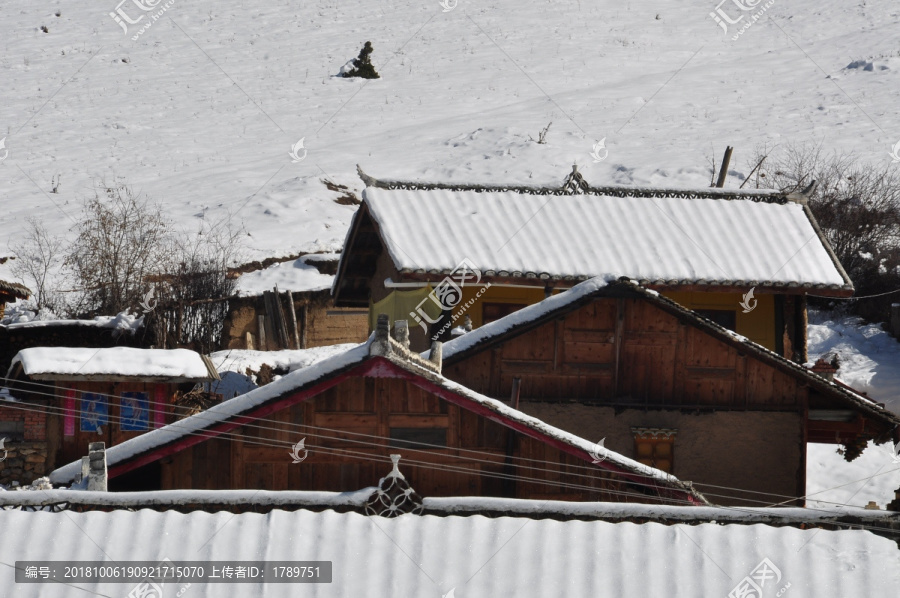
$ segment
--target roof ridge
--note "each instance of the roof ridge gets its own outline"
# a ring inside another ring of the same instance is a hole
[[[517,185],[494,185],[391,180],[387,179],[378,179],[367,174],[357,165],[358,174],[367,187],[389,190],[410,190],[431,191],[435,190],[485,192],[514,192],[523,194],[548,196],[583,195],[647,198],[666,198],[685,199],[696,198],[734,200],[748,200],[756,202],[784,204],[795,200],[790,194],[777,190],[733,190],[713,187],[707,188],[692,188],[660,187],[617,185],[592,186],[586,182],[575,165],[560,187]]]

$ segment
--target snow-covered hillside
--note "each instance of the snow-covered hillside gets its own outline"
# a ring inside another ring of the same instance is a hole
[[[1,138],[6,138],[0,165],[0,238],[17,241],[26,215],[41,215],[55,233],[66,234],[94,181],[120,179],[166,204],[171,215],[190,229],[193,219],[232,216],[247,228],[250,259],[339,249],[354,207],[334,202],[340,193],[326,190],[323,179],[360,189],[355,164],[379,176],[477,182],[557,183],[577,161],[589,182],[667,185],[707,185],[709,159],[730,144],[736,147],[729,186],[737,186],[754,146],[815,141],[885,164],[900,132],[895,93],[900,86],[900,6],[891,1],[778,0],[736,41],[737,25],[725,32],[712,18],[715,0],[452,1],[406,0],[374,3],[352,0],[247,2],[235,0],[133,0],[117,5],[131,20],[143,18],[126,32],[109,14],[117,9],[116,0],[98,2],[7,0],[0,4]],[[369,39],[375,47],[373,59],[381,80],[344,79],[333,76]],[[720,10],[747,23],[756,11],[743,12],[730,3]],[[603,138],[608,155],[599,164],[590,156],[594,144]],[[288,153],[301,138],[304,142],[296,163]],[[545,144],[532,141],[552,121]],[[161,18],[140,32],[166,6]],[[58,194],[50,191],[59,176]]]

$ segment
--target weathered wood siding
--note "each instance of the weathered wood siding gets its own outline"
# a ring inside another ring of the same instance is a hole
[[[536,499],[654,502],[654,498],[586,461],[508,429],[481,416],[450,403],[403,379],[352,376],[307,401],[284,408],[224,436],[202,442],[163,461],[161,488],[239,489],[352,491],[375,485],[390,470],[389,453],[402,454],[401,471],[421,496],[511,496]],[[417,448],[389,446],[391,428],[446,428],[446,448]],[[290,454],[291,445],[303,438],[309,451],[307,459],[295,464]],[[516,484],[500,478],[504,475],[520,476]],[[511,452],[516,467],[506,463],[508,448]]]
[[[174,421],[172,400],[175,392],[178,388],[178,384],[162,384],[150,382],[61,382],[55,399],[62,410],[66,409],[66,391],[62,388],[75,390],[74,435],[65,435],[65,421],[64,412],[55,413],[48,418],[51,446],[58,447],[53,456],[53,468],[58,467],[87,456],[89,444],[93,442],[105,442],[107,447],[114,446],[154,429],[155,406],[154,402],[156,387],[163,386],[166,399],[165,423]],[[147,430],[139,431],[122,431],[121,402],[122,394],[127,392],[139,392],[147,394],[149,409]],[[108,424],[101,427],[102,432],[90,431],[81,431],[81,396],[89,393],[106,395],[108,404]]]
[[[807,391],[794,378],[739,351],[643,300],[602,298],[560,318],[452,364],[445,365],[444,375],[488,396],[508,399],[514,377],[522,378],[520,397],[524,400],[563,401],[655,407],[791,410],[801,409]]]

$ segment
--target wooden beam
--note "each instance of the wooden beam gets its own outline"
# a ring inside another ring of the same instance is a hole
[[[727,146],[724,154],[717,181],[715,187],[719,188],[723,188],[727,175],[727,171],[730,161],[732,155],[733,147]]]
[[[646,288],[658,291],[703,292],[721,292],[744,293],[754,287],[756,295],[763,294],[804,295],[808,293],[829,297],[851,297],[855,292],[851,289],[817,288],[812,285],[766,285],[749,282],[742,284],[700,284],[692,282],[676,282],[672,284],[652,282],[642,285]],[[482,273],[480,285],[489,282],[493,285],[501,284],[528,287],[543,287],[551,280],[557,289],[568,289],[588,279],[568,280],[548,276],[540,277],[486,275]],[[447,276],[443,273],[425,273],[401,272],[394,277],[394,282],[439,282]]]
[[[618,298],[616,305],[615,340],[615,365],[613,387],[613,397],[618,396],[621,364],[621,349],[623,340],[625,311],[625,299]]]
[[[288,301],[293,338],[293,349],[300,349],[301,345],[299,336],[295,305],[292,293],[291,291],[286,291]]]

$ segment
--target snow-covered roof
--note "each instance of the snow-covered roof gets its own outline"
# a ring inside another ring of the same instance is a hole
[[[646,289],[634,282],[624,278],[615,281],[612,277],[596,277],[579,284],[566,291],[545,299],[444,343],[442,347],[442,358],[445,363],[453,363],[479,351],[490,345],[532,329],[549,319],[578,308],[585,302],[604,295],[626,292],[642,298],[704,330],[720,340],[729,344],[740,344],[742,348],[794,376],[801,377],[812,386],[828,394],[849,402],[870,414],[896,425],[900,425],[900,417],[845,384],[828,380],[768,349],[690,310],[650,289]],[[426,359],[431,351],[426,351],[422,354]]]
[[[26,299],[31,295],[31,290],[21,284],[0,279],[0,294],[7,295],[11,295],[17,298]]]
[[[841,268],[802,197],[766,192],[589,187],[575,171],[565,188],[555,189],[444,186],[409,183],[385,183],[368,178],[363,207],[355,218],[371,217],[394,266],[403,274],[449,274],[464,258],[484,276],[578,281],[597,276],[626,276],[647,285],[693,285],[815,289],[846,294],[852,291],[852,284]],[[353,248],[347,247],[341,261],[352,258]]]
[[[137,316],[125,311],[113,316],[98,316],[91,320],[59,319],[42,319],[45,312],[39,313],[26,309],[22,309],[4,318],[4,327],[12,330],[63,326],[68,327],[85,327],[108,328],[113,329],[115,334],[126,332],[133,334],[143,325],[144,316]]]
[[[96,348],[48,347],[35,347],[20,350],[13,359],[7,377],[11,377],[19,365],[26,376],[36,380],[104,380],[137,379],[148,381],[180,382],[217,379],[218,375],[208,358],[188,349],[145,349],[126,347]]]
[[[649,480],[696,502],[706,502],[701,495],[674,476],[638,462],[530,416],[499,401],[475,392],[428,369],[417,365],[418,355],[399,356],[384,348],[373,333],[367,342],[342,353],[286,375],[280,379],[191,416],[108,448],[106,452],[108,467],[112,476],[152,461],[153,451],[174,445],[185,447],[236,427],[260,407],[299,393],[345,372],[355,371],[364,376],[369,370],[356,368],[371,358],[383,357],[393,364],[426,380],[439,396],[525,434],[556,445],[560,449],[593,462],[598,454],[604,456],[597,467],[621,474],[623,478]],[[81,460],[61,466],[50,474],[50,481],[60,484],[72,482],[81,471]],[[389,339],[391,347],[398,344]]]
[[[332,262],[336,264],[339,258],[339,254],[329,253],[327,254],[310,254],[302,256],[294,260],[276,263],[260,270],[243,274],[238,278],[237,289],[237,294],[244,296],[257,296],[278,286],[279,291],[304,292],[310,292],[326,290],[331,288],[334,278],[332,274],[324,274],[313,264],[325,262]]]
[[[219,583],[165,584],[164,596],[184,594],[184,598],[225,598],[264,595],[268,598],[288,598],[303,594],[341,598],[365,596],[412,596],[423,598],[497,596],[532,598],[551,596],[665,596],[673,598],[720,597],[758,595],[731,591],[747,584],[747,577],[762,583],[762,596],[893,596],[900,585],[900,563],[895,542],[862,530],[837,531],[784,527],[708,523],[697,525],[540,519],[405,515],[391,519],[369,517],[355,513],[274,510],[264,515],[259,513],[143,511],[45,512],[0,511],[4,540],[0,547],[0,562],[39,560],[76,561],[210,561],[311,560],[332,562],[332,584],[298,586],[294,583]],[[110,583],[14,583],[15,568],[0,567],[0,583],[22,598],[66,598],[75,595],[125,596],[136,584]]]

